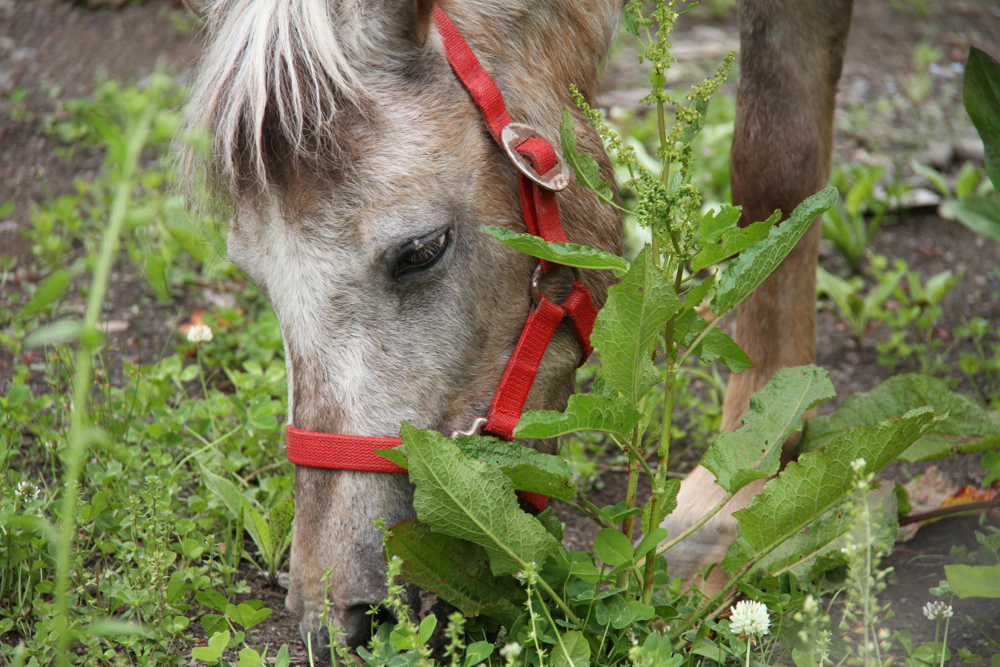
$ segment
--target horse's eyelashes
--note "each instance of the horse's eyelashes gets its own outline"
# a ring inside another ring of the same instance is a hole
[[[408,243],[402,250],[398,257],[392,276],[397,279],[405,274],[428,268],[434,264],[443,254],[448,245],[451,233],[451,229],[446,229]]]

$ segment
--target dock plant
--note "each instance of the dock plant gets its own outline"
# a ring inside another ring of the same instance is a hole
[[[898,411],[873,421],[856,420],[829,432],[824,443],[781,470],[781,444],[801,428],[805,413],[835,394],[826,372],[814,365],[781,369],[752,399],[741,429],[719,434],[702,460],[726,493],[718,505],[680,534],[670,535],[660,524],[676,507],[679,482],[666,474],[678,371],[689,357],[722,363],[735,373],[751,368],[751,360],[717,324],[777,267],[815,220],[835,203],[837,192],[830,187],[808,198],[794,210],[739,228],[740,208],[727,205],[706,212],[691,176],[696,164],[690,145],[701,129],[711,97],[725,79],[734,57],[730,55],[716,73],[680,99],[664,90],[665,71],[671,64],[669,34],[678,14],[669,0],[643,15],[639,2],[628,4],[623,25],[644,44],[641,58],[650,63],[652,91],[644,101],[655,109],[659,125],[658,170],[650,170],[575,89],[576,101],[601,136],[617,168],[628,170],[631,209],[622,209],[649,231],[650,239],[631,262],[589,247],[549,242],[495,227],[482,228],[502,242],[536,257],[583,269],[612,270],[618,278],[597,318],[591,340],[601,357],[591,392],[572,396],[564,412],[542,411],[523,414],[514,434],[516,438],[553,438],[581,430],[601,433],[628,457],[628,482],[621,502],[603,507],[575,500],[578,491],[563,460],[487,436],[451,438],[403,424],[402,447],[382,453],[409,470],[417,519],[394,525],[384,547],[387,559],[402,559],[400,577],[448,600],[468,616],[485,617],[521,650],[511,662],[535,666],[613,665],[627,659],[638,665],[692,665],[701,659],[749,661],[749,636],[734,636],[733,623],[715,622],[736,592],[779,605],[807,599],[799,590],[824,572],[851,562],[862,580],[858,600],[871,601],[872,558],[892,545],[896,521],[894,497],[875,487],[874,475],[947,419],[925,401],[896,393]],[[773,477],[747,508],[736,513],[740,533],[721,565],[729,580],[716,594],[687,589],[669,573],[670,550],[712,517],[749,482]],[[545,494],[574,506],[600,526],[592,551],[570,551],[560,544],[562,528],[549,509],[534,517],[520,510],[514,490]],[[607,205],[621,207],[592,157],[579,153],[572,116],[563,112],[561,147],[577,178]],[[845,519],[842,501],[858,493],[858,461],[863,461],[863,522]],[[637,501],[638,479],[645,475],[652,492],[644,504]],[[987,439],[970,437],[968,448],[988,447]],[[656,410],[663,414],[658,430],[648,429]],[[697,307],[707,303],[714,317],[708,322]],[[859,539],[857,523],[871,539]]]

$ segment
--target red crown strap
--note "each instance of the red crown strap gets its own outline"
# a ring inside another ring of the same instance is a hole
[[[499,144],[501,129],[512,122],[500,91],[449,17],[439,6],[435,6],[433,16],[438,32],[443,41],[449,62],[455,73],[466,88],[483,114],[493,137]]]

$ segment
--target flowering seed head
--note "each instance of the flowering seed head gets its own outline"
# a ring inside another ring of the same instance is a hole
[[[212,329],[208,326],[203,324],[197,324],[190,327],[186,335],[188,341],[195,344],[211,341],[213,337]]]
[[[516,659],[520,654],[522,650],[522,646],[516,641],[507,644],[499,650],[501,655],[509,660]]]
[[[23,480],[16,485],[15,490],[16,495],[22,498],[22,500],[28,500],[37,499],[41,493],[41,489],[34,483],[28,480]]]
[[[730,627],[734,634],[741,637],[758,638],[769,633],[770,620],[766,606],[760,602],[743,600],[737,603],[732,609],[732,614],[730,620]]]
[[[951,605],[947,605],[942,601],[937,601],[933,602],[928,602],[923,608],[924,615],[930,620],[939,620],[952,617],[953,615],[953,610]]]

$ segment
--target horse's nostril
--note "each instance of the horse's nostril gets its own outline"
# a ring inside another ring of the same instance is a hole
[[[372,611],[373,604],[360,604],[347,608],[341,615],[341,629],[344,634],[341,640],[351,649],[366,645],[378,627],[383,623],[395,624],[396,620],[393,614],[379,605]]]

